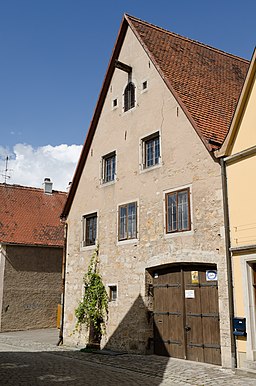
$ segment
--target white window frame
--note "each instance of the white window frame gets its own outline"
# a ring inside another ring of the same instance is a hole
[[[117,168],[117,154],[115,150],[111,152],[106,154],[107,155],[102,156],[101,161],[101,183],[103,186],[112,184],[116,182]],[[115,158],[115,167],[114,178],[108,181],[106,181],[106,160],[111,158]]]
[[[189,236],[194,234],[193,213],[193,199],[192,201],[193,195],[192,184],[188,184],[180,186],[179,186],[163,191],[163,224],[164,228],[163,229],[165,238],[171,238],[176,237]],[[167,228],[167,224],[166,221],[167,217],[166,208],[166,194],[171,193],[182,190],[186,190],[184,189],[189,189],[190,210],[190,221],[191,229],[189,230],[180,231],[168,233],[166,232]]]
[[[162,151],[161,138],[161,134],[160,129],[156,131],[152,132],[140,138],[139,148],[139,158],[140,156],[139,162],[140,168],[140,172],[147,172],[158,168],[162,166]],[[153,140],[155,136],[156,138],[158,134],[159,142],[159,162],[151,166],[146,166],[146,143],[152,138]]]
[[[93,210],[82,215],[81,218],[81,250],[94,249],[97,244],[99,227],[99,219],[98,210]],[[86,245],[86,234],[83,232],[86,232],[86,228],[85,230],[86,224],[86,218],[88,218],[95,214],[97,219],[96,226],[96,231],[95,244]]]
[[[120,203],[117,206],[117,232],[116,236],[117,240],[117,245],[133,244],[137,244],[139,241],[139,200],[138,198],[136,199],[132,199],[128,201]],[[119,240],[119,207],[131,204],[133,203],[136,203],[136,238],[123,239]]]

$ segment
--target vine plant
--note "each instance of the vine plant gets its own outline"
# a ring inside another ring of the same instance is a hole
[[[84,293],[83,297],[75,311],[75,315],[77,319],[76,327],[77,329],[81,328],[84,323],[87,329],[93,330],[93,335],[98,337],[100,339],[102,334],[105,332],[105,322],[107,317],[108,311],[108,295],[99,272],[99,262],[98,258],[99,254],[99,245],[97,244],[90,261],[87,272],[84,276],[83,280],[84,284]]]

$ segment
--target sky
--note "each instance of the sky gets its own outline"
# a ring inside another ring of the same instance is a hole
[[[256,42],[256,26],[255,22],[256,0],[178,0],[94,0],[0,0],[0,151],[0,182],[4,182],[6,156],[9,158],[7,183],[41,187],[45,177],[51,178],[55,189],[65,190],[72,178],[93,113],[124,12],[174,32],[247,59],[251,58]]]

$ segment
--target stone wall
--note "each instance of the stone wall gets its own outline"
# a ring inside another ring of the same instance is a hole
[[[127,74],[119,70],[115,70],[91,147],[67,221],[68,230],[64,338],[66,344],[86,344],[86,331],[79,334],[73,333],[76,321],[74,313],[83,292],[83,276],[86,271],[93,247],[81,247],[82,235],[82,216],[94,212],[98,213],[98,231],[100,267],[106,287],[116,284],[118,291],[117,301],[109,303],[109,315],[107,325],[107,332],[103,339],[102,346],[138,352],[147,352],[149,339],[152,335],[152,326],[147,317],[151,299],[147,296],[146,285],[146,270],[151,267],[164,264],[179,263],[213,263],[217,265],[219,277],[219,298],[222,363],[226,366],[231,366],[230,343],[230,331],[228,309],[227,275],[225,259],[224,227],[222,200],[221,174],[220,165],[212,158],[176,100],[167,87],[130,29],[129,28],[118,60],[132,66],[132,79],[136,86],[136,108],[124,113],[122,107],[122,97],[124,88],[127,83]],[[165,193],[185,186],[190,188],[192,230],[178,234],[165,234]],[[135,201],[138,206],[138,239],[118,242],[118,205]],[[161,154],[161,163],[155,167],[143,171],[141,153],[141,140],[156,131],[160,132]],[[101,184],[102,157],[116,150],[117,164],[116,182],[109,184]],[[112,102],[114,98],[118,98],[118,107],[112,110]],[[148,83],[147,91],[142,91],[142,84],[146,79]]]
[[[62,281],[61,280],[62,252],[62,248],[33,247],[17,246],[6,246],[5,259],[4,281],[1,326],[1,331],[10,331],[43,328],[56,327],[57,310],[57,306],[60,302]]]

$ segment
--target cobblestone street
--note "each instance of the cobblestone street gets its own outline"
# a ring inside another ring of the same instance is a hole
[[[127,386],[138,385],[189,385],[193,386],[214,385],[256,385],[256,374],[250,373],[242,373],[236,374],[230,370],[215,366],[163,357],[153,356],[130,355],[126,354],[118,355],[116,353],[106,354],[83,353],[76,349],[71,349],[67,347],[56,347],[58,338],[56,330],[42,330],[31,332],[0,333],[0,385],[7,385],[79,385],[87,385],[114,386],[123,385]]]

